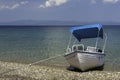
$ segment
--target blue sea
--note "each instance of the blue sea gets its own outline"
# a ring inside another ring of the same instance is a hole
[[[23,63],[27,63],[27,64],[54,56],[58,55],[62,54],[61,55],[65,53],[66,48],[68,44],[69,38],[71,34],[68,29],[72,26],[0,26],[0,61],[13,62]],[[106,55],[105,60],[105,69],[103,70],[116,71],[120,71],[120,32],[120,26],[118,25],[104,25],[103,28],[104,28],[104,32],[107,34],[108,38],[106,47],[105,52]],[[54,59],[38,64],[44,64],[58,66],[66,66],[68,65],[64,57],[56,57],[58,58]],[[95,44],[95,40],[91,41],[93,40],[88,41],[86,40],[82,40],[83,44],[84,42],[87,47],[87,44],[94,46]],[[98,46],[102,45],[101,44],[101,41],[99,41],[100,43]]]

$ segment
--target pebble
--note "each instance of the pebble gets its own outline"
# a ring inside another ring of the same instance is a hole
[[[17,80],[15,79],[20,80],[120,80],[120,72],[104,71],[95,71],[81,72],[69,71],[66,69],[51,67],[47,66],[43,66],[37,65],[27,66],[27,64],[17,63],[8,62],[4,62],[0,61],[0,76],[1,74],[0,80]],[[11,70],[17,67],[21,67],[23,69],[19,69],[17,70],[11,71]],[[12,76],[10,77],[6,77],[6,75],[8,76]],[[5,72],[7,73],[4,73]]]

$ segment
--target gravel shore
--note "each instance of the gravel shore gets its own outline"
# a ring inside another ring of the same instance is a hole
[[[70,71],[65,68],[53,67],[45,66],[35,65],[29,66],[26,64],[16,63],[8,62],[4,62],[0,61],[0,80],[120,80],[120,72],[108,71],[94,71],[82,72]]]

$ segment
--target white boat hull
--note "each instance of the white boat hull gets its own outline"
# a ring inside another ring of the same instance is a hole
[[[101,53],[97,53],[83,52],[75,52],[65,55],[65,57],[70,65],[83,71],[97,67],[99,67],[103,65],[104,65],[104,58],[105,54]]]

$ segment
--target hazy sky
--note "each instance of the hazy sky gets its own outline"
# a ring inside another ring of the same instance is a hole
[[[93,21],[111,21],[120,22],[120,0],[0,0],[0,22],[5,22],[17,20],[59,20],[80,21],[88,21],[86,22]]]

